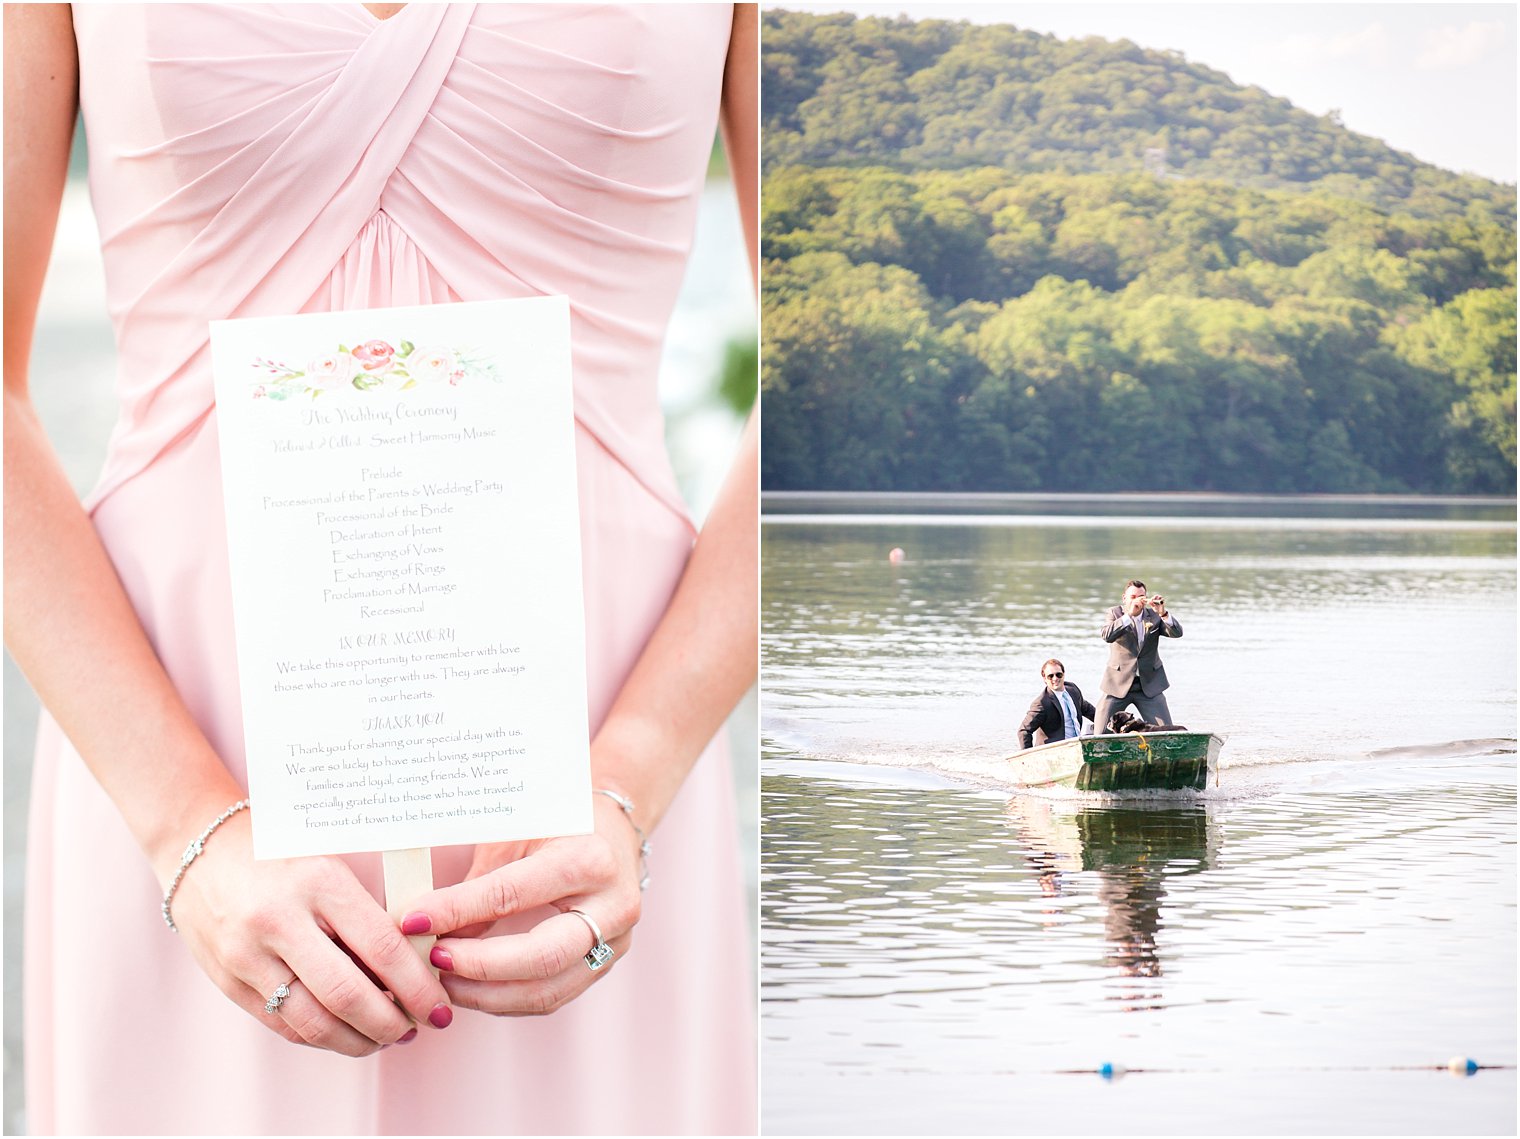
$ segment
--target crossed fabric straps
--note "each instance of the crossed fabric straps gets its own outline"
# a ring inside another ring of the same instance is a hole
[[[241,183],[219,204],[212,202],[206,224],[115,314],[123,370],[136,378],[136,391],[129,385],[107,472],[91,496],[91,506],[151,463],[162,450],[199,426],[211,409],[208,319],[289,313],[313,295],[381,204],[381,199],[452,66],[475,5],[418,5],[404,26],[394,19],[381,23],[358,46],[322,93],[306,102],[282,138],[274,131],[239,140],[238,110],[230,112],[225,128],[235,144],[231,154],[131,224],[145,230],[195,224],[221,179],[238,178]],[[202,140],[222,127],[217,123],[126,158],[153,159],[177,145],[215,146]],[[174,60],[150,60],[147,66],[186,67]],[[221,61],[191,60],[187,64],[204,66]],[[120,235],[106,231],[107,248]]]
[[[416,4],[379,23],[356,5],[274,5],[82,6],[79,13],[82,89],[122,373],[122,415],[92,507],[205,422],[213,407],[207,323],[212,320],[335,309],[563,294],[571,297],[576,419],[655,497],[686,518],[666,457],[655,383],[665,325],[681,280],[717,116],[730,15],[718,6],[606,8]]]

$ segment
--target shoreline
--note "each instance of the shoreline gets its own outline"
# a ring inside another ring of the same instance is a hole
[[[973,492],[769,491],[761,491],[761,518],[781,518],[794,515],[868,514],[873,515],[1018,515],[1037,514],[1080,515],[1134,511],[1205,517],[1443,518],[1515,523],[1517,498],[1509,496],[1227,493],[1192,491],[1160,492]]]

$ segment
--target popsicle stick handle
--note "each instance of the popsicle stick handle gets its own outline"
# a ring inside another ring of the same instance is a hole
[[[387,912],[399,922],[415,900],[433,890],[431,847],[384,851],[382,855],[385,897]],[[425,962],[429,960],[430,951],[436,939],[432,934],[410,935],[409,941]]]

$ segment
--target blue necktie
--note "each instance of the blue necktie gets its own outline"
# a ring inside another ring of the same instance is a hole
[[[1074,717],[1074,712],[1071,699],[1064,689],[1057,694],[1062,707],[1065,723],[1065,738],[1076,738],[1079,734],[1079,729]]]

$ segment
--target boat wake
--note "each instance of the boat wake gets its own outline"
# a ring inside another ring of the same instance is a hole
[[[1463,740],[1442,743],[1382,748],[1368,753],[1369,758],[1378,759],[1466,758],[1517,754],[1517,740],[1512,738],[1489,738],[1491,739]]]
[[[1515,738],[1486,738],[1403,745],[1341,753],[1286,742],[1235,737],[1227,741],[1221,760],[1218,784],[1201,791],[1185,790],[1134,791],[1115,794],[1058,787],[1026,788],[1014,781],[1007,770],[1007,749],[988,747],[937,747],[917,742],[835,739],[827,749],[805,738],[806,732],[774,731],[767,724],[762,774],[829,779],[849,784],[911,788],[961,788],[1044,800],[1098,803],[1106,801],[1217,802],[1260,798],[1288,792],[1349,790],[1367,787],[1420,784],[1451,778],[1454,769],[1469,765],[1489,767],[1498,762],[1512,767],[1517,748]]]

